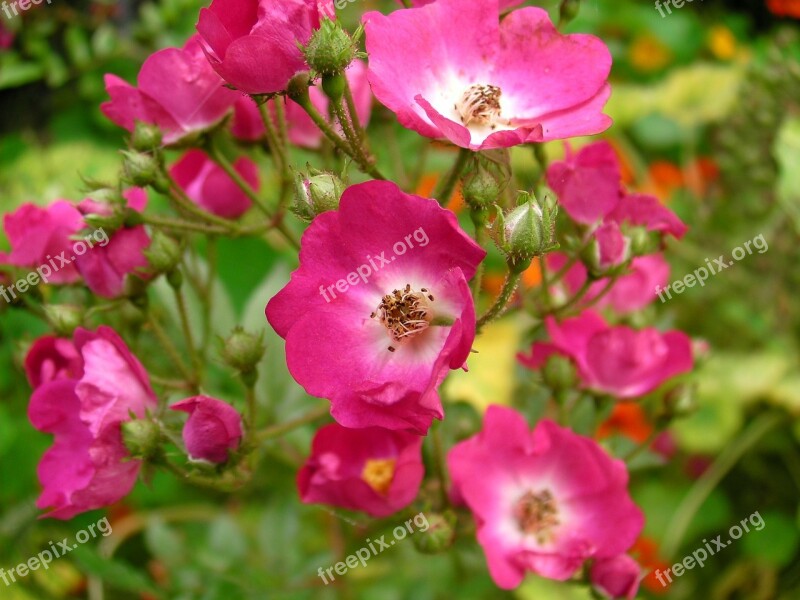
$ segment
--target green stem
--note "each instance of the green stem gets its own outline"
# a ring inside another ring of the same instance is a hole
[[[230,233],[229,229],[214,225],[210,225],[203,223],[157,216],[153,215],[143,214],[141,216],[145,223],[161,228],[174,230],[212,234],[221,234]]]
[[[475,211],[472,211],[471,214],[473,222],[475,226],[475,241],[479,246],[483,247],[486,240],[486,234],[485,219]],[[478,265],[474,276],[471,283],[471,292],[474,300],[477,302],[481,289],[484,270],[484,261],[481,261]]]
[[[182,330],[192,366],[193,375],[191,380],[195,388],[199,385],[201,376],[201,361],[194,342],[194,338],[190,325],[185,297],[179,286],[172,286],[176,300]]]
[[[437,200],[443,205],[449,201],[458,180],[472,153],[469,149],[461,148],[459,152],[456,160],[448,173],[440,178],[435,188],[432,193],[432,197]]]
[[[344,98],[352,126],[357,136],[359,143],[363,145],[366,140],[366,132],[362,125],[358,116],[354,99],[349,82],[345,75]]]
[[[167,353],[174,365],[181,373],[186,381],[194,388],[196,384],[192,373],[182,360],[179,353],[169,337],[165,332],[153,314],[149,312],[149,322],[156,337],[161,345]]]
[[[284,149],[279,132],[276,129],[268,110],[267,103],[263,103],[258,105],[259,110],[265,130],[267,141],[277,168],[282,174],[287,167],[287,162]]]
[[[262,430],[256,434],[256,440],[260,442],[277,437],[314,421],[328,414],[331,409],[327,406],[323,406],[309,412],[302,416],[286,422],[278,424]]]
[[[505,279],[500,293],[491,307],[487,311],[477,322],[477,330],[480,331],[483,326],[502,315],[506,308],[518,284],[521,277],[521,273],[517,273],[509,272]]]
[[[763,414],[751,423],[740,436],[720,453],[712,464],[696,481],[677,509],[666,531],[662,546],[663,556],[668,559],[676,555],[685,534],[695,515],[711,493],[744,454],[748,451],[773,428],[781,423],[785,417],[776,411]]]
[[[440,423],[434,423],[431,432],[433,451],[433,460],[436,473],[440,483],[440,492],[441,510],[445,509],[449,504],[449,500],[447,492],[449,487],[445,462],[445,457],[443,445],[441,437],[441,428]]]

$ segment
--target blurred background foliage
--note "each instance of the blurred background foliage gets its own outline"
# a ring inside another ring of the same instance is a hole
[[[609,113],[616,123],[608,133],[624,164],[627,186],[660,196],[691,226],[689,234],[666,253],[675,280],[762,233],[770,246],[766,253],[751,255],[706,283],[632,317],[632,323],[681,328],[708,347],[679,404],[687,415],[670,429],[678,451],[667,465],[648,452],[632,464],[632,493],[647,515],[647,527],[634,552],[647,570],[666,567],[757,510],[765,518],[765,529],[749,534],[665,590],[648,576],[641,597],[740,599],[800,599],[800,373],[798,367],[800,264],[800,45],[797,20],[772,14],[764,0],[692,2],[662,18],[649,1],[587,0],[566,30],[596,33],[608,44],[614,57]],[[115,534],[85,546],[11,587],[0,586],[0,597],[15,600],[43,598],[141,599],[304,598],[434,599],[457,598],[589,598],[587,591],[532,577],[516,592],[500,592],[488,578],[482,553],[463,522],[464,534],[449,554],[420,556],[413,538],[345,575],[340,586],[321,586],[316,573],[402,520],[375,521],[298,503],[294,482],[297,466],[308,451],[312,431],[305,428],[273,443],[252,485],[232,497],[191,488],[161,472],[109,512]],[[90,1],[51,0],[9,20],[0,15],[0,97],[0,208],[6,213],[26,201],[78,200],[85,195],[81,177],[114,180],[126,136],[100,114],[104,73],[113,72],[132,82],[143,60],[157,48],[182,44],[192,31],[201,4],[198,0]],[[19,363],[29,342],[47,331],[42,321],[1,304],[0,309],[0,566],[9,568],[99,519],[103,513],[92,513],[66,523],[36,520],[36,464],[51,440],[32,429],[25,415],[29,392]],[[222,285],[217,286],[213,333],[226,336],[236,324],[267,333],[268,353],[261,367],[260,396],[273,420],[291,419],[315,403],[287,375],[281,340],[265,327],[263,304],[285,283],[296,257],[262,240],[221,241],[218,252]],[[447,445],[476,431],[481,410],[490,402],[536,405],[536,382],[514,362],[528,325],[514,317],[493,324],[481,338],[469,374],[453,374],[444,388],[450,402],[443,430]],[[371,128],[391,133],[385,146],[374,144],[382,169],[398,177],[415,168],[419,148],[430,143],[399,127],[377,106]],[[619,452],[649,424],[636,415],[620,419],[606,444]],[[519,182],[532,180],[537,168],[529,148],[514,148],[512,157]],[[220,362],[213,380],[221,396],[241,402],[241,392]],[[352,27],[365,10],[394,4],[355,0],[338,13]],[[451,153],[436,145],[429,154],[424,174],[436,174],[452,160]],[[159,356],[145,338],[132,345],[138,356]],[[558,142],[545,148],[552,158],[564,151]],[[535,2],[557,15],[558,1]]]

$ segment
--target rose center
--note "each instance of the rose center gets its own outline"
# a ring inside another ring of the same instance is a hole
[[[365,464],[361,476],[362,480],[366,482],[373,490],[382,495],[387,495],[394,476],[396,459],[368,459]]]
[[[496,86],[488,84],[474,84],[467,88],[459,100],[455,105],[455,109],[459,116],[462,124],[467,127],[471,124],[486,125],[494,129],[501,120],[500,115],[501,109],[500,105],[501,89]]]
[[[555,500],[551,492],[546,489],[535,493],[530,490],[520,497],[514,506],[513,513],[520,531],[526,534],[534,536],[539,544],[543,544],[550,540],[552,535],[552,529],[559,524],[558,512]]]
[[[408,283],[403,289],[396,289],[383,297],[376,311],[371,314],[371,318],[377,318],[386,328],[393,341],[399,343],[411,338],[428,328],[433,317],[430,303],[435,299],[426,288],[420,288],[420,292],[414,291]],[[397,350],[395,346],[390,345],[387,349],[391,352]]]

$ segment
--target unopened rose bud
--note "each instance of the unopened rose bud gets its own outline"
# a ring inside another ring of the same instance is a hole
[[[425,531],[419,530],[413,538],[416,548],[421,552],[427,554],[435,554],[443,552],[452,546],[455,539],[455,531],[456,517],[454,513],[450,511],[446,511],[443,513],[433,513],[426,516],[429,526]]]
[[[131,147],[135,150],[141,152],[148,152],[160,147],[162,140],[162,133],[159,128],[151,124],[145,123],[140,121],[136,121],[134,131],[131,140]]]
[[[335,175],[329,172],[309,168],[309,174],[297,173],[295,177],[295,202],[293,210],[298,217],[310,221],[319,214],[338,208],[341,196],[345,188],[345,184]]]
[[[159,172],[158,163],[157,159],[149,154],[129,151],[121,151],[124,157],[123,168],[126,179],[134,185],[141,187],[146,187],[155,181]]]
[[[76,306],[60,304],[61,305],[44,305],[44,311],[47,319],[59,337],[70,338],[76,328],[82,325],[83,319],[83,313],[82,309]]]
[[[521,192],[517,207],[505,215],[500,212],[493,228],[495,242],[499,249],[505,254],[508,265],[513,272],[520,273],[529,267],[532,259],[559,247],[555,239],[555,219],[557,215],[557,204],[545,195],[541,201],[526,192]]]
[[[309,87],[311,84],[310,74],[307,72],[299,72],[291,78],[287,86],[287,96],[301,106],[305,107],[310,105]]]
[[[159,427],[152,421],[145,419],[135,419],[129,421],[123,422],[121,426],[123,441],[132,458],[146,460],[151,459],[158,455],[160,448],[159,442],[160,438],[160,434]]]
[[[311,37],[308,43],[302,50],[308,65],[323,77],[341,73],[349,66],[356,54],[356,45],[353,39],[341,26],[338,21],[334,21],[324,18],[320,26]]]
[[[189,416],[181,435],[191,460],[219,464],[227,461],[231,452],[239,448],[243,434],[241,416],[232,406],[218,399],[202,395],[182,400],[170,406],[171,410],[187,412]]]
[[[496,203],[509,184],[511,173],[509,152],[506,148],[478,153],[474,153],[466,169],[466,173],[463,178],[461,191],[466,203],[475,210],[485,209]]]
[[[575,368],[571,361],[567,358],[558,354],[552,354],[546,361],[542,371],[542,375],[545,383],[553,390],[559,391],[572,389],[577,381]]]
[[[265,352],[265,346],[261,335],[255,335],[245,331],[241,327],[237,327],[224,343],[222,351],[222,357],[227,364],[244,374],[253,373]]]
[[[624,264],[631,258],[630,241],[622,232],[617,224],[612,222],[600,226],[594,233],[591,241],[584,250],[581,255],[582,260],[592,276],[597,277],[614,274]]]
[[[159,230],[155,230],[151,238],[151,242],[148,248],[143,251],[151,269],[155,273],[167,273],[173,271],[180,261],[182,254],[182,250],[180,244],[171,237]]]

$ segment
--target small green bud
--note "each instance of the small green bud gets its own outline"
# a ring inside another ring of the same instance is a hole
[[[295,173],[295,203],[293,207],[293,212],[302,219],[309,221],[321,213],[338,208],[341,196],[346,186],[337,176],[332,173],[308,167],[308,174],[300,173]]]
[[[158,273],[167,273],[173,271],[180,261],[182,254],[182,249],[179,243],[171,237],[159,230],[155,230],[151,238],[151,242],[144,254],[153,272]]]
[[[643,227],[634,227],[625,232],[630,240],[630,252],[632,257],[648,255],[656,252],[659,248],[661,236],[656,232],[649,232]]]
[[[148,152],[160,147],[162,140],[162,133],[159,128],[151,124],[145,123],[140,121],[136,121],[134,131],[131,140],[131,147],[135,150],[141,152]]]
[[[306,46],[301,48],[309,66],[322,76],[326,76],[341,73],[349,66],[356,54],[356,45],[354,41],[338,22],[325,18],[318,29],[314,32]]]
[[[301,106],[305,107],[310,105],[309,87],[311,83],[310,73],[306,72],[299,72],[291,78],[287,86],[287,96]]]
[[[158,425],[149,420],[143,419],[134,419],[122,423],[121,428],[123,441],[132,458],[145,460],[154,458],[160,452],[160,433]]]
[[[128,151],[121,151],[124,157],[123,168],[126,179],[135,185],[141,187],[145,187],[154,182],[159,171],[158,161],[152,155],[143,153]]]
[[[184,279],[183,274],[180,270],[176,268],[170,271],[166,274],[166,278],[168,283],[173,289],[178,290],[182,287]]]
[[[224,343],[222,350],[222,358],[228,365],[240,371],[243,375],[255,372],[256,367],[262,358],[265,352],[265,347],[262,335],[255,335],[245,331],[242,327],[237,327]]]
[[[577,380],[575,368],[571,361],[567,358],[557,354],[552,354],[546,361],[542,371],[543,381],[553,390],[559,391],[573,389]]]
[[[425,531],[419,530],[414,538],[415,547],[421,552],[427,554],[435,554],[443,552],[451,547],[455,539],[455,533],[456,515],[451,511],[448,510],[443,513],[435,513],[427,515],[426,519],[429,525]]]
[[[555,220],[558,212],[556,203],[546,196],[540,201],[527,192],[520,192],[517,207],[504,215],[500,211],[493,228],[494,240],[499,249],[505,254],[511,272],[520,273],[530,265],[532,259],[558,248],[558,244],[555,240]]]
[[[559,25],[565,25],[572,21],[578,15],[580,7],[580,0],[561,0],[559,8]]]
[[[507,149],[476,153],[474,153],[466,169],[462,184],[462,194],[466,203],[473,209],[485,208],[497,203],[500,196],[508,186],[511,177],[510,156]]]
[[[336,74],[322,76],[322,88],[327,97],[332,101],[336,103],[340,102],[345,90],[346,83],[346,77],[341,73],[334,73]]]
[[[83,324],[83,310],[77,306],[63,305],[45,305],[44,310],[47,319],[57,334],[62,337],[71,337],[75,329]]]

